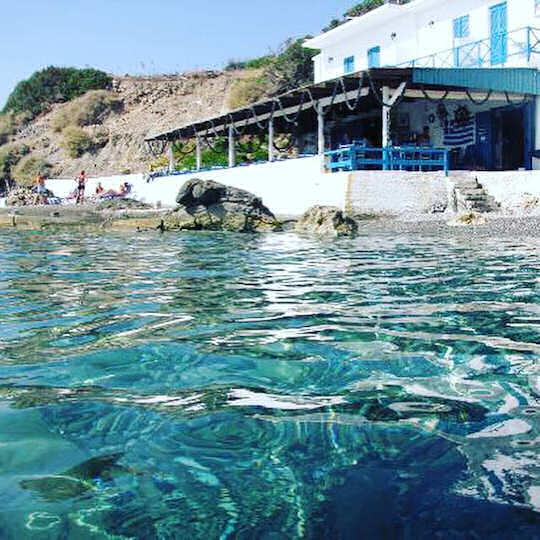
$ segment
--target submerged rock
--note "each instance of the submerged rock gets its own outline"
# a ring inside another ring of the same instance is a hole
[[[192,179],[187,181],[180,190],[176,199],[179,206],[173,211],[166,215],[164,219],[164,228],[168,230],[203,230],[245,232],[255,232],[278,231],[282,227],[269,209],[263,205],[262,200],[249,192],[244,190],[224,185],[211,180]]]
[[[37,494],[44,500],[48,502],[57,502],[80,496],[84,493],[94,488],[92,481],[97,479],[104,480],[110,480],[115,474],[129,472],[130,470],[116,463],[124,455],[121,453],[116,453],[92,458],[60,474],[42,477],[26,479],[21,481],[20,485],[22,489],[33,491]]]
[[[341,210],[336,207],[326,206],[317,206],[312,207],[300,218],[296,224],[295,231],[303,233],[307,233],[324,236],[340,237],[345,236],[355,236],[358,230],[358,226],[355,220],[345,215]]]
[[[470,225],[473,226],[482,225],[486,224],[486,218],[482,215],[478,213],[474,212],[467,212],[469,213],[462,214],[458,216],[447,224],[450,226],[466,226]]]

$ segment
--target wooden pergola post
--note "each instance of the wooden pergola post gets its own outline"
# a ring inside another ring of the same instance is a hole
[[[268,129],[268,161],[273,163],[274,159],[274,125],[273,118],[272,116],[269,120]]]
[[[196,171],[200,171],[202,166],[201,147],[201,141],[199,136],[197,134],[196,139]]]
[[[173,142],[171,141],[169,145],[168,152],[168,157],[169,161],[168,168],[169,173],[172,173],[175,169],[175,161],[173,147]]]
[[[229,125],[228,140],[228,159],[229,167],[231,168],[236,166],[236,156],[235,147],[234,132],[234,128],[233,124]]]
[[[318,133],[318,155],[323,155],[325,151],[324,125],[324,113],[322,105],[319,102],[317,109]]]

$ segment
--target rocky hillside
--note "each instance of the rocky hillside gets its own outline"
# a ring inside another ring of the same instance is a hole
[[[8,144],[23,144],[29,147],[31,156],[44,158],[52,166],[51,175],[65,177],[75,176],[83,168],[92,176],[145,171],[152,158],[142,140],[150,134],[158,132],[225,111],[233,82],[253,75],[247,70],[223,71],[225,72],[208,71],[169,76],[138,77],[128,76],[114,78],[111,96],[120,106],[109,112],[93,124],[81,123],[74,130],[76,135],[100,142],[90,149],[75,152],[66,147],[66,131],[58,128],[58,119],[62,116],[69,119],[78,104],[71,102],[54,106],[50,112],[35,119],[12,136]]]

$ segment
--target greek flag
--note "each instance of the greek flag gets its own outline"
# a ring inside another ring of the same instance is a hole
[[[457,124],[453,121],[450,122],[448,127],[445,128],[443,142],[444,146],[454,147],[472,145],[475,141],[475,130],[476,124],[474,116],[471,116],[467,121]]]

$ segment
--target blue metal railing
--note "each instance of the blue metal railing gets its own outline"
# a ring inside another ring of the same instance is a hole
[[[347,171],[370,169],[420,171],[431,171],[442,170],[448,176],[449,166],[449,151],[444,148],[435,148],[419,146],[410,146],[379,148],[362,146],[358,144],[342,145],[339,149],[325,152],[325,168],[330,171],[340,170]]]
[[[456,67],[465,68],[474,68],[504,65],[515,59],[523,58],[528,63],[533,55],[540,54],[540,30],[532,27],[525,27],[497,35],[495,39],[491,37],[465,44],[412,60],[398,64],[396,67],[413,67],[452,68]]]

